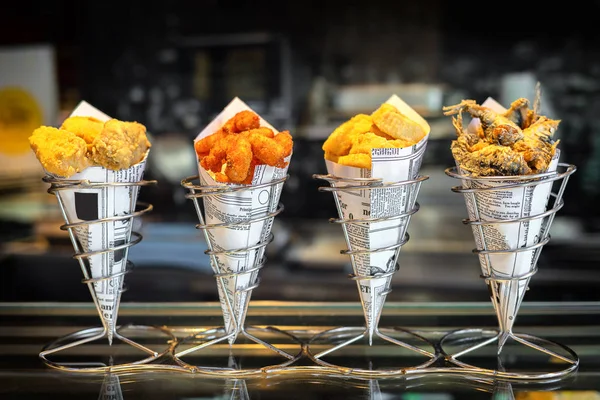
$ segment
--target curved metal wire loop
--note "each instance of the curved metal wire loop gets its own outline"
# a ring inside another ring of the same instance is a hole
[[[189,199],[222,194],[259,189],[281,185],[290,177],[287,175],[281,178],[265,183],[253,185],[242,185],[226,184],[209,186],[211,185],[200,185],[192,183],[199,180],[199,176],[197,175],[185,178],[181,181],[181,185],[190,191],[185,197]]]
[[[451,190],[458,193],[465,193],[502,190],[511,189],[519,187],[535,186],[540,184],[549,183],[566,178],[573,174],[578,169],[575,165],[564,163],[558,163],[557,167],[557,171],[539,174],[510,176],[475,176],[460,172],[457,167],[450,167],[445,170],[445,174],[451,177],[465,181],[492,182],[506,182],[506,185],[480,188],[466,188],[461,186],[453,187]],[[558,169],[564,169],[564,172],[559,172]]]
[[[42,361],[51,367],[64,371],[73,372],[94,373],[112,371],[132,371],[150,367],[149,363],[158,359],[170,351],[175,338],[171,332],[162,327],[154,327],[139,325],[132,327],[140,331],[157,330],[166,334],[168,338],[165,344],[166,349],[161,352],[155,351],[120,334],[116,323],[121,295],[127,290],[123,284],[125,275],[130,272],[133,264],[129,261],[125,262],[123,270],[100,276],[93,276],[89,258],[98,255],[117,252],[127,252],[127,249],[139,243],[143,238],[140,233],[132,231],[125,243],[121,243],[98,250],[84,252],[77,236],[76,229],[96,224],[126,221],[130,223],[133,219],[153,210],[153,206],[148,203],[139,202],[135,205],[139,209],[127,214],[63,224],[60,229],[68,232],[75,250],[73,257],[79,261],[83,276],[82,283],[87,285],[98,313],[102,322],[102,327],[90,328],[69,334],[60,338],[45,346],[39,354]],[[107,366],[79,366],[50,360],[49,356],[84,344],[92,342],[106,338],[111,345],[114,338],[145,353],[145,358],[137,361]],[[87,180],[76,180],[62,179],[46,176],[43,181],[50,184],[49,193],[57,195],[63,216],[67,218],[65,207],[59,196],[59,192],[72,191],[99,190],[111,187],[138,187],[156,184],[157,181],[121,182],[91,182]],[[114,279],[119,282],[114,289],[113,319],[109,322],[105,320],[96,289],[98,283]]]
[[[41,179],[45,182],[51,185],[47,192],[53,194],[56,192],[64,190],[81,189],[101,189],[107,187],[120,187],[143,186],[153,185],[157,184],[157,180],[143,180],[135,182],[94,182],[87,180],[72,180],[52,177],[47,175]]]
[[[470,217],[476,215],[477,219],[464,219],[463,223],[472,226],[480,249],[474,249],[473,252],[482,258],[482,268],[488,270],[481,275],[488,285],[493,305],[498,317],[499,330],[492,333],[490,338],[453,354],[446,354],[443,348],[448,338],[468,334],[490,335],[488,331],[473,329],[464,329],[445,335],[440,342],[440,348],[448,362],[463,368],[469,373],[493,376],[509,379],[545,379],[562,377],[576,370],[580,360],[575,352],[563,345],[529,335],[512,333],[512,328],[519,304],[523,297],[523,288],[537,271],[537,263],[542,249],[550,240],[549,229],[557,212],[564,206],[563,195],[569,178],[577,169],[573,164],[559,163],[556,170],[542,174],[521,176],[482,177],[470,175],[461,171],[456,167],[446,169],[445,173],[449,176],[463,181],[463,186],[453,187],[451,191],[464,194],[468,206],[474,208],[470,213]],[[497,355],[501,352],[508,338],[540,352],[549,355],[569,364],[567,368],[556,372],[528,373],[517,372],[513,373],[476,367],[462,362],[458,358],[497,341]],[[477,196],[487,193],[525,188],[533,188],[538,185],[548,185],[548,198],[554,198],[548,210],[532,215],[515,218],[495,218],[485,219],[481,218],[481,203],[486,198]],[[535,220],[539,221],[535,231],[534,243],[512,248],[497,249],[498,245],[487,245],[484,227],[490,225],[519,224],[519,228]],[[512,274],[497,274],[493,268],[493,256],[513,254],[516,262],[517,254],[530,251],[532,255],[530,263],[526,260],[529,271],[515,274],[515,267]],[[569,356],[565,357],[545,347],[546,344],[553,344],[563,349]],[[553,182],[562,181],[556,193],[552,192]],[[476,182],[484,187],[469,187],[471,182]],[[513,309],[509,313],[507,305],[512,305]],[[498,311],[501,307],[506,307],[502,313]],[[472,341],[474,336],[466,339]]]

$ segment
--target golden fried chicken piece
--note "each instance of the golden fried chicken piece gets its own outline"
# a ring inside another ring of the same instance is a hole
[[[85,169],[90,166],[90,161],[86,158],[87,146],[86,142],[81,138],[71,132],[64,130],[46,126],[41,126],[35,130],[29,138],[30,145],[39,161],[47,172],[62,177],[67,178]]]
[[[371,130],[372,120],[370,116],[365,114],[359,114],[345,122],[333,131],[331,135],[327,138],[322,147],[325,153],[325,158],[334,162],[333,156],[341,156],[348,155],[352,146],[352,142],[354,138]]]
[[[91,150],[91,145],[96,137],[101,133],[105,123],[93,117],[83,116],[73,116],[66,119],[63,123],[60,128],[66,130],[75,134],[86,142]]]
[[[341,165],[349,166],[353,167],[370,169],[371,167],[372,159],[370,154],[358,153],[360,154],[352,154],[341,156],[339,156],[336,162]]]
[[[115,119],[111,119],[104,124],[104,128],[94,140],[92,144],[92,153],[91,157],[94,162],[105,168],[113,170],[119,170],[128,168],[140,162],[144,157],[151,145],[147,138],[145,126],[136,122],[126,122]]]

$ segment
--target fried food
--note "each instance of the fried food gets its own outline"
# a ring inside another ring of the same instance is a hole
[[[539,92],[538,90],[533,111],[529,107],[529,101],[524,98],[518,99],[511,104],[510,108],[503,113],[497,113],[490,109],[477,104],[474,100],[463,100],[461,103],[443,108],[445,115],[453,115],[452,122],[457,134],[457,139],[452,142],[451,147],[452,154],[460,167],[476,176],[508,176],[538,174],[546,172],[555,153],[558,142],[552,138],[558,127],[560,120],[553,120],[539,114]],[[474,118],[479,118],[480,126],[476,132],[471,132],[463,128],[462,112],[466,111]]]
[[[373,122],[381,131],[394,138],[409,141],[416,143],[425,137],[426,133],[421,126],[399,112],[397,108],[390,104],[383,103],[372,115]]]
[[[45,170],[53,174],[63,177],[69,177],[83,170],[91,165],[90,161],[86,156],[87,150],[87,146],[86,142],[75,134],[66,130],[45,126],[41,126],[35,130],[29,138],[30,145],[39,161]]]
[[[358,114],[342,124],[337,128],[333,132],[324,143],[322,147],[326,154],[336,156],[348,155],[352,146],[354,138],[360,135],[370,131],[373,124],[371,117],[365,114]]]
[[[147,138],[145,125],[135,122],[126,122],[115,119],[111,119],[105,123],[103,129],[100,133],[94,140],[92,144],[92,161],[108,169],[115,170],[126,169],[142,161],[147,151],[152,146]]]
[[[81,116],[74,116],[66,119],[59,129],[51,127],[43,126],[35,130],[29,138],[30,145],[39,161],[48,172],[66,178],[91,166],[98,166],[112,170],[126,169],[142,161],[151,145],[146,136],[146,129],[143,125],[136,122],[126,122],[115,119],[110,120],[105,123],[93,117]]]
[[[81,138],[87,143],[90,150],[91,150],[91,146],[94,140],[100,133],[104,127],[104,123],[101,121],[93,117],[81,116],[73,116],[66,119],[62,124],[60,128],[66,130],[75,134]]]
[[[260,126],[260,120],[259,116],[255,113],[249,110],[245,110],[238,113],[232,118],[225,123],[222,129],[228,133],[240,133],[249,130],[254,129],[258,129]]]
[[[283,169],[288,164],[285,160],[293,151],[293,139],[288,131],[276,132],[267,127],[260,127],[260,117],[252,111],[247,110],[238,113],[230,119],[216,132],[195,142],[194,147],[200,161],[200,166],[206,170],[212,172],[216,181],[224,183],[251,184],[256,166],[261,165],[267,165]]]
[[[391,104],[384,103],[370,115],[359,114],[337,127],[325,141],[322,147],[325,159],[342,165],[370,169],[372,160],[371,158],[372,150],[378,148],[404,148],[412,146],[424,138],[426,133],[422,126],[413,121]]]

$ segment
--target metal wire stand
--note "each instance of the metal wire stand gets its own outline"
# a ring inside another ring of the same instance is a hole
[[[268,210],[250,218],[236,221],[211,224],[206,223],[203,206],[199,200],[209,196],[219,196],[254,190],[273,190],[280,191],[288,176],[267,183],[255,185],[222,185],[212,186],[196,185],[192,182],[200,180],[197,175],[182,180],[181,185],[189,191],[185,198],[192,199],[200,222],[195,228],[202,230],[208,247],[205,253],[211,257],[211,261],[221,296],[221,301],[225,303],[232,327],[228,330],[225,326],[218,327],[194,334],[178,342],[174,350],[174,358],[177,363],[193,372],[223,377],[251,377],[282,369],[299,360],[302,355],[302,347],[300,341],[294,336],[275,327],[261,327],[245,326],[247,308],[252,290],[258,287],[260,281],[258,274],[266,263],[265,248],[275,237],[270,231],[270,227],[275,217],[283,211],[284,206],[279,203],[274,211]],[[282,363],[256,368],[240,369],[235,366],[219,367],[193,365],[182,360],[182,357],[225,341],[232,345],[240,336],[254,343],[260,345],[284,359]],[[248,226],[256,223],[265,224],[269,229],[264,230],[261,239],[258,243],[246,247],[231,249],[216,249],[209,234],[211,230]],[[218,259],[220,255],[247,255],[253,252],[256,260],[253,266],[244,270],[232,272],[223,272]],[[291,347],[298,347],[298,353],[289,353],[255,336],[261,333],[281,335],[292,342]],[[241,278],[247,283],[242,287],[238,287],[229,295],[225,280]],[[179,350],[181,345],[193,344],[190,348]],[[234,308],[236,304],[241,304],[239,311]]]
[[[121,294],[127,289],[122,286],[125,274],[131,271],[131,263],[127,262],[125,270],[106,276],[92,277],[89,257],[105,253],[112,253],[123,250],[126,261],[128,248],[142,241],[142,234],[132,231],[128,242],[108,248],[96,251],[85,252],[74,231],[75,228],[109,222],[130,220],[152,210],[152,204],[138,202],[137,206],[142,209],[124,215],[64,224],[59,229],[68,231],[75,251],[74,258],[78,260],[84,277],[82,283],[87,285],[102,323],[102,327],[89,328],[66,335],[46,345],[38,355],[47,366],[70,372],[96,373],[103,372],[123,372],[136,370],[136,367],[155,361],[169,352],[171,346],[170,342],[176,338],[165,328],[141,325],[116,326]],[[84,344],[107,338],[110,345],[116,339],[149,355],[141,360],[114,365],[83,363],[73,363],[52,361],[48,357]],[[143,186],[157,183],[154,181],[149,181],[114,183],[96,183],[85,180],[67,180],[48,177],[42,179],[51,185],[47,192],[56,195],[65,222],[70,220],[59,191],[75,191],[106,188],[110,186],[117,187]],[[116,278],[120,280],[121,286],[117,289],[113,312],[113,319],[111,324],[106,320],[95,289],[94,284]],[[150,331],[160,332],[166,335],[168,340],[164,351],[158,352],[124,336],[119,332],[126,329],[138,333],[146,333]]]
[[[309,342],[306,349],[308,357],[318,365],[334,369],[343,374],[366,378],[392,376],[406,373],[412,370],[423,369],[433,364],[438,358],[436,354],[422,349],[392,336],[404,335],[423,342],[434,348],[433,344],[420,335],[402,328],[379,328],[378,324],[386,297],[391,291],[391,277],[399,270],[398,257],[402,246],[408,242],[410,236],[405,232],[403,237],[399,237],[398,242],[392,245],[378,248],[362,249],[352,249],[348,226],[355,224],[367,225],[372,223],[398,221],[399,225],[405,218],[404,232],[408,226],[411,216],[419,210],[419,205],[416,199],[421,183],[429,178],[425,176],[420,176],[413,180],[394,182],[385,182],[377,178],[346,178],[330,175],[313,175],[313,178],[327,181],[331,187],[320,187],[319,191],[334,193],[337,208],[341,215],[342,208],[337,192],[356,193],[361,191],[379,189],[406,189],[408,194],[408,204],[407,211],[393,215],[379,218],[331,218],[330,222],[342,225],[348,249],[340,252],[349,255],[355,272],[348,277],[356,282],[360,294],[362,282],[368,282],[375,279],[384,279],[389,278],[387,287],[375,295],[372,308],[376,302],[381,304],[373,318],[370,327],[365,304],[361,295],[361,302],[365,311],[366,327],[338,327],[315,335]],[[426,362],[416,366],[386,369],[373,369],[351,368],[330,363],[322,358],[358,341],[366,338],[371,346],[374,336],[386,342],[396,345],[428,358]],[[384,251],[394,251],[393,266],[388,265],[387,271],[380,271],[373,272],[369,275],[357,275],[355,265],[355,257],[368,254],[372,254]],[[319,340],[331,343],[342,341],[329,349],[316,353],[313,349]],[[388,227],[398,229],[397,225]]]
[[[564,345],[545,339],[525,334],[516,334],[512,332],[512,327],[531,277],[537,272],[537,263],[543,246],[550,241],[549,231],[556,213],[564,206],[563,196],[569,176],[576,171],[575,165],[559,163],[557,171],[537,175],[514,177],[473,177],[460,173],[456,167],[446,169],[446,174],[451,177],[462,180],[464,185],[451,188],[453,192],[464,194],[467,202],[474,206],[478,217],[463,220],[464,224],[472,226],[475,232],[483,238],[485,225],[518,223],[520,227],[533,221],[541,221],[540,233],[534,244],[513,249],[490,249],[484,240],[479,240],[478,248],[472,251],[485,261],[486,270],[482,275],[490,291],[493,306],[498,318],[499,330],[463,329],[448,333],[440,340],[440,347],[448,362],[464,368],[470,372],[509,379],[524,380],[545,380],[562,377],[575,371],[579,364],[579,358],[573,350]],[[561,180],[557,193],[550,190],[550,200],[546,212],[515,219],[487,220],[480,218],[477,194],[488,191],[504,191],[520,188],[534,187],[541,184],[552,184]],[[509,339],[550,356],[569,366],[561,370],[554,372],[524,373],[481,368],[462,362],[459,358],[493,343],[498,343],[497,353],[499,358],[504,345]],[[533,251],[531,270],[526,273],[507,275],[495,273],[491,268],[493,255],[511,255],[515,257],[518,252]],[[451,343],[469,346],[455,353],[448,353],[443,348]],[[473,183],[485,184],[487,182],[500,180],[504,183],[494,186],[473,185]],[[550,346],[563,350],[563,355],[545,347]],[[508,299],[502,303],[501,298]]]

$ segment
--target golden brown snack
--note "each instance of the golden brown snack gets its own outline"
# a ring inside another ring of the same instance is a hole
[[[292,153],[293,143],[291,135],[286,131],[275,134],[272,129],[265,127],[260,127],[260,117],[252,111],[246,110],[238,113],[231,118],[219,129],[214,133],[195,142],[194,147],[200,161],[200,166],[206,170],[212,172],[216,181],[226,183],[251,184],[255,169],[257,165],[266,165],[283,168],[288,164],[283,160]]]
[[[456,161],[461,168],[476,176],[508,176],[538,174],[546,172],[559,142],[552,139],[561,120],[553,120],[538,114],[535,108],[530,111],[528,99],[520,98],[513,102],[507,111],[503,113],[497,113],[490,109],[479,105],[474,100],[464,100],[459,104],[442,108],[445,115],[457,115],[452,117],[453,125],[457,133],[457,139],[452,142],[451,151]],[[462,112],[467,111],[472,117],[480,119],[480,125],[475,133],[463,128]]]
[[[41,126],[35,130],[29,138],[30,145],[44,169],[50,173],[61,177],[68,178],[90,166],[90,160],[86,157],[87,149],[87,144],[83,139],[71,132],[64,130],[46,126]]]
[[[91,151],[91,145],[96,137],[101,133],[105,123],[93,117],[81,116],[73,116],[66,119],[63,123],[60,128],[73,133],[82,138],[89,146]]]
[[[354,138],[360,135],[370,131],[373,123],[371,117],[365,114],[359,114],[345,122],[333,131],[323,144],[322,148],[327,156],[341,156],[348,155],[352,146]]]
[[[140,162],[144,157],[151,145],[147,138],[145,126],[136,122],[126,122],[115,119],[111,119],[105,123],[103,129],[94,140],[92,144],[92,153],[91,158],[93,162],[107,169],[116,170],[125,169]]]
[[[413,146],[425,137],[426,133],[422,126],[413,121],[398,111],[396,107],[390,104],[384,103],[370,115],[358,114],[342,124],[327,138],[322,147],[325,159],[342,165],[371,169],[371,157],[372,149],[381,148],[403,148]]]
[[[373,123],[382,131],[388,135],[396,139],[400,139],[416,143],[425,137],[426,133],[421,126],[404,115],[395,107],[389,104],[383,103],[372,115]]]

